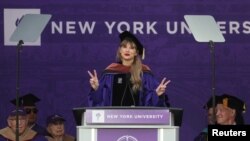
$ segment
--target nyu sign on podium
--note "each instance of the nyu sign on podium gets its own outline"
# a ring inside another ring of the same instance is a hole
[[[78,141],[82,141],[86,140],[91,141],[166,141],[164,140],[173,141],[179,141],[179,125],[175,125],[175,119],[182,119],[175,116],[182,116],[182,109],[155,108],[149,107],[102,107],[98,108],[77,108],[73,109],[76,120],[80,120],[78,119],[81,118],[81,122],[78,121],[77,131],[77,135]]]
[[[86,119],[86,124],[89,125],[99,124],[100,125],[112,125],[110,124],[118,125],[116,124],[122,125],[120,124],[129,125],[139,125],[137,124],[146,125],[158,125],[156,124],[165,125],[169,125],[170,123],[170,115],[169,110],[163,109],[147,110],[149,109],[136,109],[138,110],[132,109],[103,109],[87,109],[85,113]]]

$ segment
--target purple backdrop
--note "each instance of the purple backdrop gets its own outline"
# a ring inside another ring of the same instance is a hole
[[[0,93],[1,97],[0,104],[0,128],[6,126],[6,116],[8,111],[15,107],[8,102],[16,96],[16,47],[5,45],[4,29],[14,25],[14,22],[4,25],[4,10],[8,9],[11,11],[17,9],[40,9],[40,13],[47,14],[52,14],[52,18],[45,29],[41,37],[41,46],[24,46],[21,55],[21,68],[20,95],[30,92],[35,94],[43,100],[37,104],[40,109],[39,116],[39,124],[45,124],[45,120],[48,115],[54,113],[59,113],[66,117],[67,123],[66,127],[68,132],[75,135],[76,130],[72,112],[72,108],[76,107],[87,106],[87,96],[89,89],[89,77],[86,70],[96,69],[100,73],[107,65],[115,60],[115,53],[119,43],[118,33],[123,29],[127,29],[136,34],[144,44],[146,49],[146,58],[143,62],[150,66],[157,79],[160,80],[165,76],[172,81],[167,90],[172,107],[184,108],[183,122],[180,132],[180,141],[191,141],[202,129],[206,123],[205,114],[202,108],[203,105],[211,95],[211,75],[210,54],[208,44],[204,43],[197,43],[192,36],[185,29],[183,16],[186,14],[206,14],[213,15],[221,28],[227,42],[215,44],[216,74],[216,94],[230,93],[244,99],[248,106],[250,102],[249,94],[250,82],[250,48],[249,44],[250,24],[250,1],[244,0],[240,2],[224,0],[219,1],[215,0],[206,1],[202,0],[187,0],[183,1],[179,0],[174,1],[166,0],[125,0],[111,0],[107,1],[99,0],[93,0],[90,2],[85,2],[81,0],[58,0],[48,1],[40,0],[34,1],[22,0],[22,2],[7,0],[2,0],[0,3],[1,12],[0,17],[0,31],[1,35],[0,40]],[[250,122],[250,115],[248,110],[245,115],[246,123]],[[10,16],[6,19],[14,17]]]

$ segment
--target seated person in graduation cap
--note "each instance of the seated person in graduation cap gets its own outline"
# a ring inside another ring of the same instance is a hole
[[[215,107],[213,108],[213,97],[210,97],[210,98],[207,102],[203,107],[206,111],[207,121],[207,125],[211,125],[216,124],[216,121],[214,113],[215,115],[216,113],[217,112],[213,111],[215,109]],[[199,135],[195,137],[194,141],[207,141],[208,135],[208,127],[206,126],[199,134]],[[214,106],[216,106],[219,100],[219,96],[216,96],[215,94],[215,104]]]
[[[8,126],[0,130],[0,141],[15,141],[16,139],[16,135],[19,134],[18,139],[19,137],[19,141],[46,141],[46,139],[44,136],[40,135],[35,131],[29,128],[28,125],[28,118],[26,113],[24,109],[19,108],[12,111],[10,113],[7,119],[8,125]],[[18,114],[19,123],[18,130],[18,134],[17,131],[16,121],[17,115]]]
[[[47,135],[47,132],[45,128],[37,124],[37,118],[38,110],[36,106],[36,103],[40,101],[40,99],[33,94],[31,93],[29,93],[20,97],[19,98],[19,103],[20,107],[24,108],[27,114],[29,120],[28,121],[28,127],[32,129],[42,135]],[[16,99],[15,99],[10,102],[15,105],[16,105]]]
[[[220,96],[220,99],[217,104],[216,109],[216,118],[217,124],[222,125],[241,125],[245,124],[243,116],[243,114],[245,111],[246,107],[244,102],[240,99],[234,96],[228,94],[224,94]]]
[[[89,106],[169,106],[168,99],[166,94],[166,90],[167,86],[171,81],[163,78],[160,83],[156,80],[149,67],[143,64],[141,59],[145,58],[144,57],[144,50],[143,46],[140,42],[134,35],[127,31],[123,31],[119,36],[121,41],[117,53],[117,63],[113,63],[108,66],[104,71],[99,81],[96,70],[92,72],[88,71],[90,78],[90,84],[92,88],[89,97]]]

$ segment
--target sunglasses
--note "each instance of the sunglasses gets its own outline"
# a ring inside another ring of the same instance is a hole
[[[38,109],[36,108],[26,108],[25,110],[27,114],[30,114],[32,111],[34,114],[38,113]]]

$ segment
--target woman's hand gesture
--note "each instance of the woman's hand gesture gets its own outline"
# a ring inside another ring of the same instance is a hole
[[[91,73],[89,70],[88,73],[90,77],[90,80],[89,81],[92,88],[96,91],[98,89],[99,85],[99,80],[98,79],[96,70],[94,70],[94,73]]]
[[[156,92],[158,96],[160,96],[164,93],[165,93],[167,86],[171,81],[170,80],[166,80],[166,78],[164,77],[158,87],[156,88]]]

